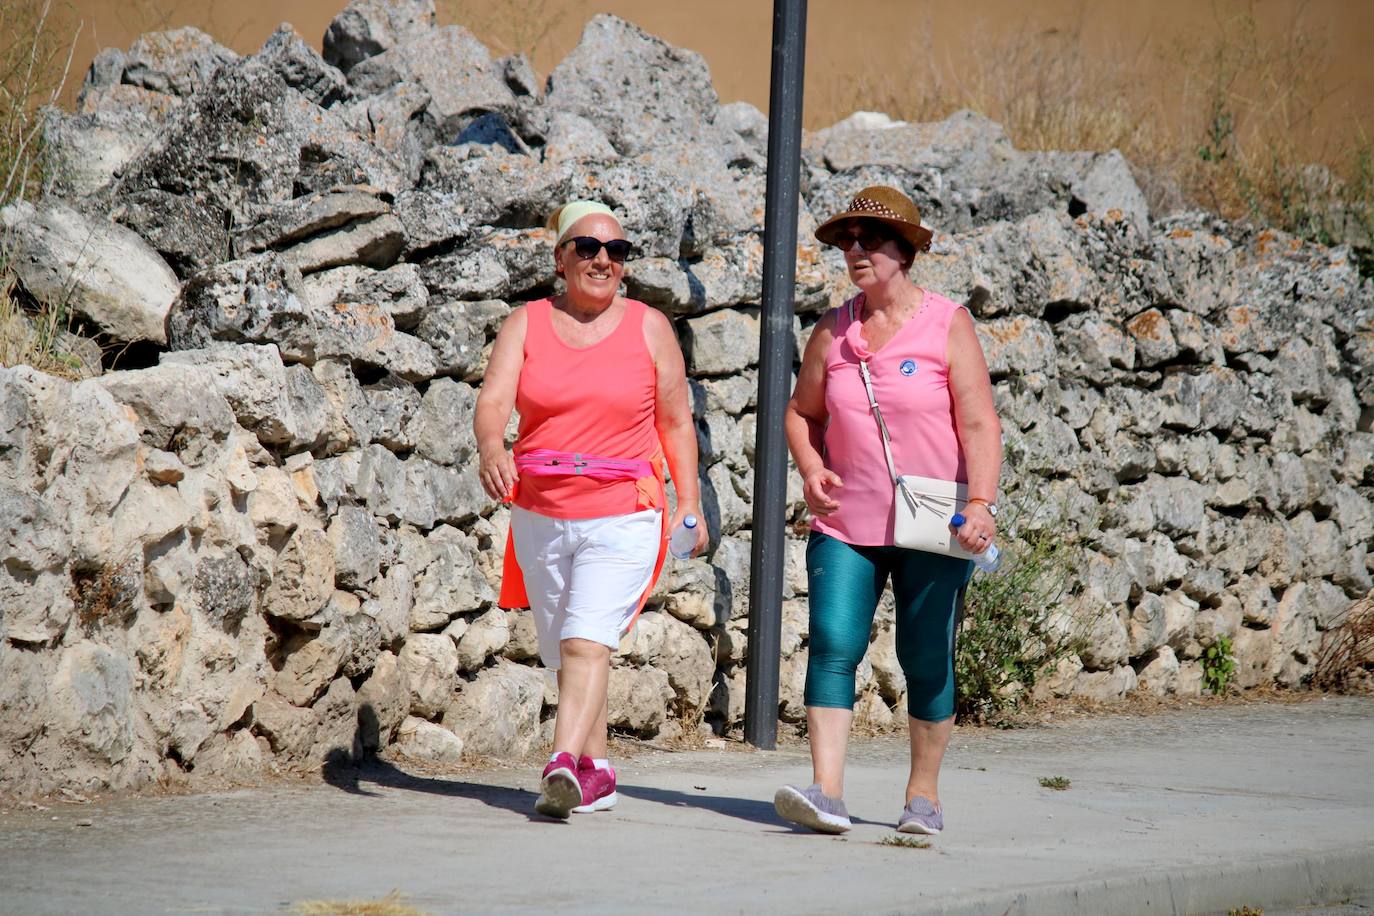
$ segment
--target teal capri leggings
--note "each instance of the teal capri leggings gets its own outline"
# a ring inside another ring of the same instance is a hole
[[[807,706],[853,709],[855,697],[855,672],[867,649],[876,607],[890,575],[896,604],[896,651],[907,682],[909,716],[926,721],[941,721],[954,715],[955,695],[953,653],[957,609],[962,590],[973,570],[970,561],[893,546],[856,546],[813,530],[808,541],[806,556],[809,584],[809,655],[804,697]]]

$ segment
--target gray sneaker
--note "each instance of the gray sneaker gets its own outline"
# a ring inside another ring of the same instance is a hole
[[[942,810],[925,797],[917,796],[911,800],[904,809],[899,819],[897,830],[903,833],[933,835],[940,834],[944,826]]]
[[[843,799],[829,797],[823,793],[819,784],[814,784],[805,789],[788,786],[781,787],[775,794],[774,803],[777,814],[786,820],[819,832],[836,834],[848,831],[852,826]]]

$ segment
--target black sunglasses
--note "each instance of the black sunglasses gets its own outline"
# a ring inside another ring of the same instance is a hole
[[[572,244],[578,257],[584,260],[589,260],[597,256],[603,246],[610,260],[617,263],[623,263],[631,253],[632,245],[629,241],[622,239],[616,239],[605,241],[589,236],[578,236],[566,240],[564,244]]]
[[[894,239],[895,235],[885,227],[880,224],[860,223],[857,229],[840,233],[835,236],[832,244],[843,251],[850,251],[856,240],[863,250],[871,252],[878,249],[885,243]]]

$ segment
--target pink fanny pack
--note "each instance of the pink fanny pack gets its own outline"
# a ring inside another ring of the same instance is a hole
[[[515,461],[519,473],[537,476],[582,476],[601,481],[633,480],[654,476],[653,466],[645,460],[607,458],[547,449],[535,449],[516,456]]]

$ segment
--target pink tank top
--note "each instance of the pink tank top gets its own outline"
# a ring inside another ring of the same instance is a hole
[[[552,301],[544,299],[528,303],[523,365],[516,392],[516,405],[520,418],[514,453],[518,456],[541,448],[605,458],[656,460],[661,452],[655,423],[656,371],[642,330],[648,306],[636,300],[626,300],[627,307],[616,328],[602,341],[585,348],[572,348],[556,336],[551,319]],[[540,476],[521,474],[513,503],[523,508],[552,518],[581,519],[628,514],[644,507],[643,485],[633,480],[601,481],[582,476]]]
[[[842,478],[843,487],[833,492],[841,507],[829,516],[812,518],[813,529],[857,546],[893,545],[894,493],[876,420],[870,410],[858,363],[867,359],[876,397],[888,426],[895,465],[899,474],[967,481],[965,461],[956,430],[949,384],[947,345],[951,320],[961,305],[926,289],[920,309],[877,354],[868,352],[859,321],[850,322],[851,303],[856,316],[862,312],[863,294],[837,309],[834,338],[826,354],[826,405],[828,420],[824,436],[824,464]]]

